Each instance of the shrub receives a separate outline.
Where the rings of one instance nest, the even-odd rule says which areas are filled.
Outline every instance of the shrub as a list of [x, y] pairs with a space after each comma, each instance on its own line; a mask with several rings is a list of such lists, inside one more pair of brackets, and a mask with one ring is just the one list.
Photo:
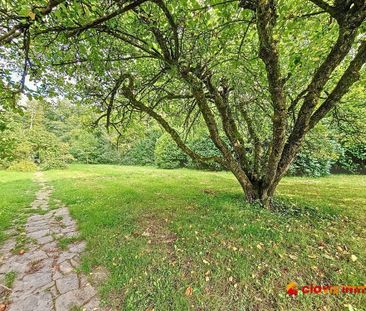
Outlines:
[[35, 163], [31, 161], [27, 160], [22, 160], [18, 161], [12, 162], [8, 168], [8, 170], [14, 171], [29, 172], [33, 172], [37, 170], [37, 167]]
[[42, 149], [38, 149], [37, 153], [37, 160], [39, 160], [41, 169], [46, 170], [58, 168], [65, 168], [69, 162], [70, 162], [74, 159], [70, 153], [69, 155], [69, 148], [68, 144], [64, 143], [54, 140], [53, 143], [43, 147]]
[[330, 170], [334, 161], [330, 159], [323, 159], [315, 157], [308, 153], [304, 152], [299, 154], [294, 162], [291, 166], [288, 172], [289, 175], [318, 177], [328, 175], [330, 174]]
[[[189, 143], [190, 148], [195, 152], [205, 157], [220, 156], [221, 156], [221, 154], [212, 141], [208, 136], [203, 136], [203, 137], [196, 139]], [[195, 161], [190, 158], [189, 157], [188, 163], [188, 167], [199, 169], [216, 170], [220, 170], [224, 169], [221, 165], [215, 162], [207, 163], [203, 163]]]
[[177, 147], [176, 143], [172, 140], [168, 134], [163, 134], [156, 142], [155, 150], [154, 155], [155, 153], [155, 164], [160, 168], [172, 169], [186, 166], [187, 162], [187, 156]]
[[102, 164], [120, 164], [121, 162], [121, 156], [119, 152], [117, 150], [113, 149], [111, 145], [109, 144], [107, 145], [105, 145], [98, 150], [102, 152], [100, 152], [95, 159], [95, 163]]
[[152, 131], [154, 132], [149, 133], [146, 138], [140, 140], [129, 149], [123, 156], [122, 163], [128, 165], [153, 165], [155, 162], [155, 149], [156, 143], [161, 134], [156, 131]]
[[291, 175], [304, 176], [317, 177], [329, 175], [331, 170], [332, 165], [336, 162], [339, 156], [340, 146], [336, 139], [329, 132], [325, 126], [319, 126], [310, 132], [308, 136], [305, 140], [304, 146], [290, 167], [288, 174]]
[[364, 169], [366, 166], [366, 144], [363, 144], [359, 143], [361, 144], [356, 144], [342, 148], [342, 152], [340, 157], [338, 160], [337, 164], [342, 168], [348, 170], [346, 171], [355, 172]]

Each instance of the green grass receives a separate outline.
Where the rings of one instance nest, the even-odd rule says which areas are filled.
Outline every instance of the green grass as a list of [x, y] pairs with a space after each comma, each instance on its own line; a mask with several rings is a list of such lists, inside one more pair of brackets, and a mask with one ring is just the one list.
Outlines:
[[[72, 216], [78, 221], [82, 238], [86, 240], [88, 253], [83, 259], [82, 269], [86, 272], [92, 272], [101, 267], [108, 270], [108, 276], [100, 288], [103, 300], [117, 310], [319, 310], [346, 310], [350, 305], [357, 311], [366, 305], [365, 295], [299, 295], [294, 299], [286, 294], [285, 287], [291, 281], [296, 281], [300, 286], [309, 284], [354, 285], [365, 285], [366, 244], [365, 240], [366, 176], [335, 176], [317, 179], [303, 178], [285, 178], [279, 189], [281, 201], [273, 212], [243, 202], [243, 196], [238, 185], [229, 173], [186, 170], [162, 170], [151, 168], [111, 166], [73, 165], [67, 170], [54, 170], [46, 173], [55, 188], [54, 197], [61, 200], [70, 207]], [[282, 202], [290, 200], [291, 204]]]
[[25, 173], [5, 171], [0, 171], [0, 244], [2, 244], [7, 237], [6, 230], [10, 228], [13, 221], [15, 222], [15, 226], [21, 225], [25, 221], [27, 212], [24, 208], [29, 207], [35, 196], [37, 185], [32, 180], [33, 173]]
[[5, 274], [4, 282], [6, 287], [11, 288], [12, 288], [14, 282], [16, 278], [16, 272], [12, 271]]
[[80, 240], [81, 239], [77, 237], [73, 237], [67, 238], [67, 237], [65, 238], [57, 239], [58, 247], [62, 250], [67, 250], [68, 246], [71, 244], [76, 242]]

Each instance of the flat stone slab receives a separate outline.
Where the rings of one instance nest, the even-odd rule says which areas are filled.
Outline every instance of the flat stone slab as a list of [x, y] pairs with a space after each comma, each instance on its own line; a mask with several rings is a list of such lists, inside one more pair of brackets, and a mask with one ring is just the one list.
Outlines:
[[71, 273], [67, 275], [60, 278], [56, 280], [56, 287], [58, 291], [62, 294], [79, 289], [79, 281], [78, 277], [76, 273]]
[[42, 210], [42, 214], [34, 214], [29, 217], [25, 226], [26, 236], [30, 241], [24, 254], [13, 254], [12, 250], [16, 245], [14, 237], [4, 243], [0, 250], [0, 279], [10, 272], [16, 272], [16, 277], [11, 292], [0, 292], [0, 304], [7, 294], [6, 303], [10, 302], [7, 306], [6, 311], [68, 311], [73, 308], [80, 308], [80, 310], [106, 310], [100, 307], [100, 302], [96, 290], [86, 281], [86, 277], [76, 272], [80, 262], [80, 254], [86, 249], [86, 243], [82, 241], [75, 242], [69, 245], [67, 249], [63, 250], [59, 248], [56, 238], [73, 237], [78, 236], [76, 223], [71, 217], [67, 208], [58, 200], [60, 208], [53, 210], [49, 210], [49, 202], [53, 187], [48, 186], [42, 172], [36, 172], [35, 177], [41, 188], [37, 193], [35, 199], [29, 208]]

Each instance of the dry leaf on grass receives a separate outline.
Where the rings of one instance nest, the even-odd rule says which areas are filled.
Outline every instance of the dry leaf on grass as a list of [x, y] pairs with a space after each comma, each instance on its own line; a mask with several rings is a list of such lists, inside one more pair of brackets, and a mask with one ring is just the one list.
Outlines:
[[192, 296], [193, 292], [193, 289], [190, 285], [185, 291], [185, 295], [188, 296]]

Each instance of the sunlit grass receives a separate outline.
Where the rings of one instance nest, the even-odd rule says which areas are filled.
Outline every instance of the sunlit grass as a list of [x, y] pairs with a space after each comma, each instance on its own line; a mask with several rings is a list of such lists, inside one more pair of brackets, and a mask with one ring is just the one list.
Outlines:
[[0, 245], [7, 238], [6, 230], [10, 228], [14, 220], [18, 225], [26, 220], [25, 207], [29, 207], [35, 196], [35, 193], [37, 186], [32, 180], [33, 173], [25, 173], [6, 171], [0, 171]]
[[[295, 300], [286, 294], [285, 287], [291, 280], [300, 284], [364, 285], [366, 281], [364, 270], [366, 253], [365, 232], [366, 181], [364, 176], [335, 176], [317, 179], [305, 178], [286, 178], [280, 185], [279, 192], [281, 200], [276, 211], [268, 211], [256, 206], [246, 204], [238, 185], [228, 172], [205, 172], [190, 170], [163, 170], [135, 167], [73, 165], [69, 170], [46, 172], [55, 187], [54, 197], [60, 199], [70, 207], [72, 214], [78, 222], [82, 236], [88, 243], [88, 254], [83, 257], [83, 271], [92, 272], [101, 267], [108, 269], [108, 277], [100, 286], [103, 300], [118, 310], [277, 310], [315, 310], [325, 307], [329, 310], [342, 310], [346, 303], [360, 309], [365, 303], [365, 295], [299, 295]], [[295, 204], [283, 202], [289, 200]]]

